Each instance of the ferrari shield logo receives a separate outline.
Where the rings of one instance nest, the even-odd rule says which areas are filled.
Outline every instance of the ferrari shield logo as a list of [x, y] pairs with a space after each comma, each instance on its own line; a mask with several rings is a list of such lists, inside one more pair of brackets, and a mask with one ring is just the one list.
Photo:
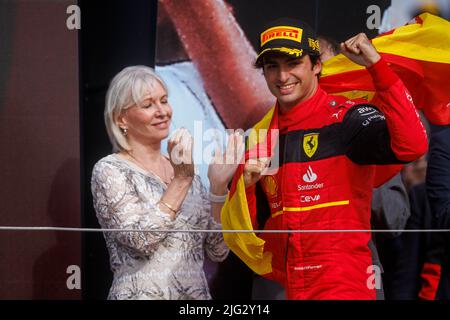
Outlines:
[[303, 149], [306, 155], [310, 158], [314, 155], [318, 147], [318, 143], [319, 133], [313, 133], [305, 135], [304, 134], [303, 141]]

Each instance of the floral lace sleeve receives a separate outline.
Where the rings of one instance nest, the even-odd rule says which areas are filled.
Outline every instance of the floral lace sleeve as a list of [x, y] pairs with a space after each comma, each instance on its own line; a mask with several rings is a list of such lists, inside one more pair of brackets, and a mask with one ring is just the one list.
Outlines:
[[[207, 255], [212, 261], [219, 262], [225, 260], [229, 252], [229, 250], [224, 241], [222, 233], [215, 232], [213, 233], [208, 233], [205, 240], [205, 251]], [[206, 190], [202, 185], [201, 194], [202, 192], [203, 209], [205, 213], [209, 220], [208, 223], [208, 229], [213, 230], [222, 230], [222, 225], [214, 220], [211, 214], [211, 203]]]
[[[91, 184], [94, 206], [100, 223], [102, 228], [113, 229], [134, 229], [141, 230], [164, 229], [170, 229], [173, 225], [173, 223], [167, 214], [159, 210], [156, 204], [162, 194], [155, 189], [150, 191], [148, 195], [144, 198], [124, 170], [109, 162], [100, 162], [95, 165], [92, 176]], [[122, 245], [141, 255], [150, 255], [157, 247], [160, 242], [164, 240], [167, 235], [165, 232], [113, 232], [113, 237]]]

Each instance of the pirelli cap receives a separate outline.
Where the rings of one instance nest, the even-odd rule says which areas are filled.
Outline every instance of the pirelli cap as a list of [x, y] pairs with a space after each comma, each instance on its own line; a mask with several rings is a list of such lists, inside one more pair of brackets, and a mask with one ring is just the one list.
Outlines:
[[263, 30], [260, 34], [260, 42], [259, 53], [255, 63], [256, 66], [262, 66], [262, 58], [266, 53], [275, 51], [298, 57], [308, 54], [319, 55], [320, 53], [318, 40], [313, 29], [307, 24], [298, 20], [290, 18], [282, 18], [271, 22], [265, 26]]

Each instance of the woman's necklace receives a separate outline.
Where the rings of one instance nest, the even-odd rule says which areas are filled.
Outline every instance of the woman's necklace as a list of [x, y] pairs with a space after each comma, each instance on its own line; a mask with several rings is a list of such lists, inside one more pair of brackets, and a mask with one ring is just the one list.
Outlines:
[[163, 169], [164, 171], [164, 178], [157, 174], [152, 170], [151, 170], [148, 168], [141, 162], [130, 153], [132, 152], [126, 151], [129, 156], [141, 167], [146, 171], [147, 171], [158, 177], [159, 179], [167, 185], [172, 181], [173, 177], [167, 178], [168, 174], [167, 175], [167, 170], [165, 164]]

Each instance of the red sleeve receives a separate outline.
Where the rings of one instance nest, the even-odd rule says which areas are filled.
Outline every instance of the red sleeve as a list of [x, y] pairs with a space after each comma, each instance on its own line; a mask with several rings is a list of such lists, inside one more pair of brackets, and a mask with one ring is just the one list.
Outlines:
[[427, 151], [428, 145], [426, 133], [410, 94], [398, 76], [391, 70], [383, 58], [366, 70], [371, 74], [377, 94], [371, 102], [375, 105], [384, 113], [391, 139], [391, 148], [398, 159], [404, 161], [412, 161], [418, 158]]
[[435, 300], [436, 295], [438, 288], [440, 280], [441, 272], [441, 268], [440, 264], [432, 263], [425, 263], [420, 276], [422, 281], [421, 289], [419, 293], [419, 298], [425, 300]]

